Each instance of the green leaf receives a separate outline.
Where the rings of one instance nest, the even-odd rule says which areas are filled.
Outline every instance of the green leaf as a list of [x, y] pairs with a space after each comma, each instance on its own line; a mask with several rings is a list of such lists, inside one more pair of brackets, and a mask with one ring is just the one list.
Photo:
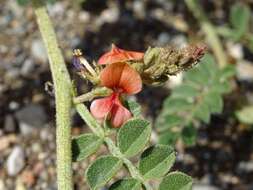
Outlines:
[[176, 142], [179, 138], [181, 134], [179, 132], [169, 131], [171, 130], [164, 132], [163, 133], [159, 135], [159, 144], [168, 145], [174, 146]]
[[186, 73], [185, 74], [184, 76], [185, 80], [189, 81], [196, 86], [200, 86], [200, 87], [204, 85], [206, 85], [206, 84], [209, 79], [207, 74], [205, 73], [207, 73], [202, 67], [201, 69], [202, 65], [201, 67], [201, 61], [200, 64], [194, 68], [190, 70]]
[[252, 34], [248, 34], [247, 36], [247, 40], [248, 42], [247, 47], [251, 50], [249, 51], [253, 52], [253, 35]]
[[228, 79], [232, 77], [236, 74], [236, 69], [234, 65], [229, 65], [227, 66], [221, 70], [220, 70], [218, 75], [217, 76], [219, 77], [219, 81], [223, 82]]
[[194, 113], [194, 116], [202, 121], [206, 123], [209, 123], [210, 119], [210, 111], [208, 105], [202, 102], [203, 103], [201, 103], [197, 105], [196, 104], [196, 109]]
[[238, 40], [240, 37], [240, 33], [238, 36], [237, 30], [228, 26], [224, 25], [226, 26], [220, 26], [216, 27], [216, 30], [218, 33], [219, 34], [225, 38], [231, 39], [234, 40]]
[[166, 99], [164, 103], [164, 107], [169, 109], [165, 109], [166, 113], [169, 114], [176, 113], [181, 111], [190, 110], [188, 109], [192, 108], [192, 104], [188, 101], [184, 99], [180, 98], [170, 98], [170, 97]]
[[135, 118], [137, 119], [132, 119], [125, 123], [120, 129], [117, 136], [117, 140], [120, 151], [126, 156], [129, 157], [133, 156], [140, 152], [145, 146], [149, 140], [151, 133], [151, 126], [149, 122], [145, 120]]
[[175, 153], [172, 147], [164, 145], [156, 145], [158, 146], [153, 146], [147, 149], [142, 153], [141, 158], [139, 165], [139, 169], [140, 173], [144, 176], [145, 179], [148, 179], [159, 178], [165, 175], [170, 169], [174, 163], [176, 158]]
[[196, 136], [195, 128], [188, 128], [188, 124], [194, 123], [195, 120], [199, 120], [209, 124], [211, 115], [212, 113], [221, 113], [223, 109], [223, 99], [222, 95], [231, 91], [232, 87], [228, 79], [235, 75], [235, 67], [230, 65], [222, 69], [219, 68], [215, 61], [214, 56], [206, 54], [201, 60], [198, 66], [192, 69], [185, 74], [183, 83], [179, 86], [173, 89], [172, 88], [171, 96], [165, 99], [161, 113], [158, 116], [156, 120], [156, 126], [159, 133], [159, 143], [164, 144], [174, 144], [179, 137], [188, 145], [194, 144]]
[[213, 78], [216, 74], [218, 70], [218, 68], [215, 62], [215, 61], [214, 57], [210, 54], [206, 54], [201, 60], [200, 65], [201, 69], [202, 67], [204, 71], [205, 70], [206, 73], [208, 78]]
[[236, 29], [237, 33], [237, 39], [234, 40], [238, 40], [248, 31], [250, 16], [250, 11], [249, 7], [240, 3], [236, 3], [236, 4], [232, 6], [232, 8], [230, 12], [230, 21], [233, 28]]
[[192, 86], [188, 84], [183, 84], [174, 88], [172, 94], [171, 93], [171, 98], [181, 98], [185, 99], [190, 98], [197, 96], [199, 92], [198, 91], [197, 89]]
[[249, 106], [247, 106], [240, 110], [236, 112], [236, 115], [240, 122], [247, 124], [253, 124], [253, 105]]
[[89, 185], [92, 190], [96, 190], [99, 188], [104, 186], [116, 173], [122, 166], [122, 162], [119, 158], [112, 156], [104, 156], [99, 158], [92, 163], [87, 170], [86, 175], [86, 179]]
[[204, 100], [203, 100], [205, 104], [207, 104], [211, 113], [221, 113], [223, 108], [223, 101], [222, 97], [219, 93], [215, 92], [209, 92], [204, 98]]
[[191, 190], [192, 188], [193, 181], [191, 177], [181, 172], [171, 172], [165, 177], [164, 178], [161, 183], [159, 187], [159, 190]]
[[46, 1], [50, 4], [52, 4], [56, 3], [57, 0], [48, 0]]
[[17, 3], [21, 6], [27, 5], [29, 1], [30, 0], [17, 0]]
[[163, 131], [171, 128], [182, 124], [184, 121], [182, 117], [176, 115], [168, 114], [162, 114], [162, 116], [161, 114], [157, 120], [156, 124], [158, 132], [159, 131]]
[[92, 154], [97, 151], [98, 148], [102, 145], [103, 141], [102, 139], [101, 139], [97, 136], [93, 134], [86, 134], [75, 137], [72, 140], [72, 149], [73, 161], [80, 161], [86, 158]]
[[141, 190], [141, 182], [136, 179], [130, 178], [128, 179], [124, 179], [116, 181], [109, 189], [110, 190]]
[[218, 81], [216, 81], [210, 89], [210, 91], [219, 93], [220, 94], [224, 94], [229, 93], [232, 89], [231, 85], [230, 85], [229, 81], [225, 80], [227, 81], [222, 82]]
[[140, 103], [139, 105], [136, 101], [128, 99], [126, 102], [126, 105], [127, 107], [134, 116], [135, 117], [140, 117], [141, 115], [141, 108]]
[[195, 127], [191, 124], [185, 127], [184, 128], [182, 132], [182, 137], [183, 141], [185, 144], [190, 146], [195, 145], [197, 137], [197, 131]]

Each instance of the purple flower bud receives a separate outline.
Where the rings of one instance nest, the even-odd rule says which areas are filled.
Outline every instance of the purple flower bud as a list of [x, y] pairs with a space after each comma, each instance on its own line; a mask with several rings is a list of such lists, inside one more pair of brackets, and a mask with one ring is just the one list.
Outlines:
[[76, 70], [79, 72], [84, 69], [84, 67], [80, 62], [80, 60], [78, 56], [74, 56], [72, 60], [72, 63]]
[[75, 49], [73, 52], [73, 56], [72, 63], [76, 70], [79, 72], [84, 69], [85, 69], [84, 65], [82, 65], [80, 60], [80, 56], [82, 56], [82, 53], [80, 49]]

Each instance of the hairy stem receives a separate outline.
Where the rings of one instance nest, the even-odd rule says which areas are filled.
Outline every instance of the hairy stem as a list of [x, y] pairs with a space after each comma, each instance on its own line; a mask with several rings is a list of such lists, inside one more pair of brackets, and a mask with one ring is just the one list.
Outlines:
[[[117, 157], [122, 160], [125, 165], [129, 171], [132, 177], [141, 181], [147, 190], [152, 190], [152, 187], [144, 180], [142, 176], [130, 160], [129, 160], [121, 153], [119, 149], [109, 137], [103, 137], [104, 141], [106, 144], [108, 148], [108, 149], [113, 156]], [[105, 136], [104, 135], [104, 131], [100, 125], [93, 117], [88, 110], [83, 104], [76, 104], [76, 107], [77, 111], [82, 118], [87, 124], [90, 129], [97, 135], [101, 137]]]
[[59, 190], [73, 190], [72, 175], [72, 170], [71, 163], [72, 165], [71, 144], [71, 117], [70, 110], [72, 106], [71, 83], [70, 77], [65, 64], [64, 59], [58, 45], [53, 27], [45, 6], [42, 0], [33, 0], [33, 6], [35, 13], [37, 22], [49, 57], [50, 68], [52, 75], [55, 91], [56, 113], [56, 127], [57, 163], [57, 182]]
[[132, 177], [142, 182], [146, 189], [147, 190], [152, 190], [152, 187], [144, 180], [142, 176], [136, 168], [132, 163], [132, 162], [125, 157], [120, 151], [119, 149], [110, 138], [106, 137], [104, 140], [108, 148], [112, 155], [121, 159], [129, 171]]
[[90, 113], [86, 106], [83, 104], [76, 104], [75, 106], [77, 111], [81, 117], [86, 123], [90, 129], [91, 129], [93, 133], [102, 138], [104, 137], [104, 131], [100, 125]]
[[208, 19], [201, 7], [198, 0], [185, 0], [186, 3], [188, 7], [191, 11], [195, 17], [199, 22], [204, 33], [205, 33], [207, 40], [207, 41], [211, 47], [218, 61], [219, 66], [222, 68], [227, 65], [227, 58], [222, 46], [221, 42], [215, 28]]
[[93, 99], [98, 97], [102, 97], [111, 95], [113, 91], [110, 89], [106, 87], [98, 87], [89, 92], [81, 95], [77, 97], [75, 97], [73, 101], [75, 102], [73, 103], [79, 104], [77, 103], [82, 103], [87, 101], [91, 101]]

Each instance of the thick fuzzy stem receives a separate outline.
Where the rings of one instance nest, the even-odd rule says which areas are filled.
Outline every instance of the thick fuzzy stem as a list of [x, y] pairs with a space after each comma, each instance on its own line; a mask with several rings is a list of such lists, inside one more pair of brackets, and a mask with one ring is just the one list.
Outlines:
[[64, 59], [60, 50], [57, 42], [55, 33], [52, 24], [42, 0], [33, 0], [33, 6], [35, 13], [38, 25], [49, 57], [50, 69], [52, 74], [55, 91], [56, 113], [56, 129], [57, 161], [57, 178], [58, 190], [73, 190], [72, 177], [72, 170], [71, 163], [72, 165], [71, 144], [71, 117], [70, 110], [72, 106], [71, 80], [65, 64]]

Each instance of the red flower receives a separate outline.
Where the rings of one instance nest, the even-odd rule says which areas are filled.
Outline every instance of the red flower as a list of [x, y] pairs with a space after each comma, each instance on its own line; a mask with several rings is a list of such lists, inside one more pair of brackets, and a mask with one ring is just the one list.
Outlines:
[[113, 127], [119, 127], [130, 118], [133, 117], [129, 110], [122, 105], [121, 100], [123, 94], [132, 95], [138, 93], [142, 88], [142, 82], [140, 77], [138, 73], [126, 63], [118, 62], [109, 65], [103, 69], [100, 75], [101, 85], [109, 88], [113, 90], [113, 93], [108, 97], [103, 98], [99, 99], [93, 101], [90, 108], [92, 115], [97, 119], [101, 120], [106, 119], [110, 120]]
[[144, 55], [144, 53], [140, 52], [130, 51], [124, 50], [117, 47], [113, 44], [112, 43], [112, 47], [110, 51], [102, 55], [98, 61], [98, 64], [110, 64], [120, 62], [124, 62], [130, 60], [139, 60], [143, 59]]

